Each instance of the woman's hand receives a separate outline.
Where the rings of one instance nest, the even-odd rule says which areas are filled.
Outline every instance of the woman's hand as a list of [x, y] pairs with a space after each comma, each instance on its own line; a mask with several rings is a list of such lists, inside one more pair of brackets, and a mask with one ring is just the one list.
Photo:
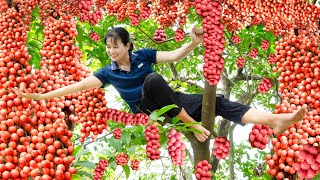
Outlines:
[[203, 29], [201, 28], [197, 28], [194, 26], [193, 25], [191, 32], [190, 31], [190, 36], [192, 40], [193, 43], [198, 44], [202, 41], [203, 37]]
[[16, 86], [13, 90], [14, 92], [17, 96], [29, 99], [37, 100], [41, 100], [43, 99], [41, 94], [35, 93], [29, 93], [27, 89], [24, 86], [23, 89], [24, 92], [21, 92]]

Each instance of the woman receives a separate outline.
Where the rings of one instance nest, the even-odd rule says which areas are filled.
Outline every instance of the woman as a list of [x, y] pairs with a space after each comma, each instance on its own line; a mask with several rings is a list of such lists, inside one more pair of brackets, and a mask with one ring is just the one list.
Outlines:
[[[74, 84], [43, 94], [33, 94], [26, 92], [21, 92], [15, 89], [15, 94], [29, 99], [44, 100], [63, 96], [83, 90], [87, 90], [93, 88], [103, 87], [107, 84], [111, 84], [116, 88], [120, 95], [126, 102], [134, 113], [142, 112], [148, 114], [155, 109], [159, 109], [167, 105], [175, 104], [179, 107], [171, 109], [167, 114], [171, 117], [178, 117], [183, 123], [189, 123], [201, 120], [202, 95], [193, 95], [175, 92], [171, 89], [161, 75], [154, 72], [152, 68], [152, 64], [178, 61], [188, 55], [202, 40], [202, 33], [195, 33], [202, 29], [193, 28], [190, 34], [192, 41], [173, 51], [159, 51], [152, 49], [141, 49], [133, 53], [133, 45], [130, 40], [130, 35], [123, 27], [118, 27], [110, 30], [104, 40], [106, 44], [106, 51], [112, 62], [110, 65], [104, 67], [96, 73]], [[216, 114], [242, 125], [248, 123], [268, 125], [274, 129], [275, 133], [283, 133], [290, 125], [299, 121], [304, 117], [306, 108], [299, 108], [296, 112], [288, 114], [273, 114], [260, 111], [251, 107], [227, 100], [221, 95], [216, 96]], [[202, 133], [194, 133], [195, 137], [202, 143], [209, 137], [210, 132], [201, 125], [197, 124], [190, 127], [200, 130]]]

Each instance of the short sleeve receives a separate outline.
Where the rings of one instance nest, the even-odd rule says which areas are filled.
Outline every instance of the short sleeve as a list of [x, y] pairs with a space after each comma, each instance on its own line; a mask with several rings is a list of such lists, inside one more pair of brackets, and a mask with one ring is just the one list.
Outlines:
[[103, 85], [100, 87], [103, 88], [106, 84], [110, 84], [110, 83], [108, 79], [106, 73], [107, 75], [106, 70], [107, 72], [107, 67], [105, 67], [101, 69], [100, 70], [93, 74], [93, 76], [97, 77], [102, 83]]
[[156, 64], [156, 56], [157, 50], [149, 48], [144, 48], [142, 49], [141, 49], [135, 52], [137, 54], [138, 54], [139, 57], [143, 57], [138, 59], [141, 61], [150, 62]]

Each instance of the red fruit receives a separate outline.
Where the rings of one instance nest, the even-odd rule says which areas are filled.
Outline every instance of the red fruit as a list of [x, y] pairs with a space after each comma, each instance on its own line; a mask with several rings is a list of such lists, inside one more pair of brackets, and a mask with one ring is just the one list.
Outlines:
[[185, 31], [184, 33], [183, 29], [178, 28], [175, 32], [175, 36], [174, 37], [177, 42], [179, 42], [183, 40], [185, 35]]
[[242, 57], [240, 57], [239, 59], [238, 57], [236, 64], [238, 68], [243, 68], [245, 64], [246, 60]]
[[231, 41], [235, 43], [235, 44], [239, 44], [241, 40], [239, 36], [232, 36]]
[[230, 143], [227, 139], [226, 137], [219, 137], [215, 138], [214, 146], [215, 148], [212, 152], [212, 154], [216, 156], [217, 159], [224, 159], [228, 156], [230, 149]]
[[131, 170], [138, 170], [139, 168], [140, 161], [137, 159], [135, 159], [131, 161], [131, 165], [129, 166], [133, 169]]
[[269, 47], [269, 41], [267, 40], [263, 40], [261, 44], [261, 47], [263, 50], [267, 50]]
[[113, 135], [115, 139], [120, 139], [122, 136], [122, 129], [120, 128], [115, 128], [113, 132]]

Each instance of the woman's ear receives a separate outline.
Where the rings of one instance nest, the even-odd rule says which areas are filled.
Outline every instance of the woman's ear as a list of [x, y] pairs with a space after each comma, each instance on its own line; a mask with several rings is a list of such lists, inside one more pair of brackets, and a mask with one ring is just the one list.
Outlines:
[[127, 44], [128, 50], [129, 51], [133, 51], [133, 44], [134, 43], [130, 42]]

